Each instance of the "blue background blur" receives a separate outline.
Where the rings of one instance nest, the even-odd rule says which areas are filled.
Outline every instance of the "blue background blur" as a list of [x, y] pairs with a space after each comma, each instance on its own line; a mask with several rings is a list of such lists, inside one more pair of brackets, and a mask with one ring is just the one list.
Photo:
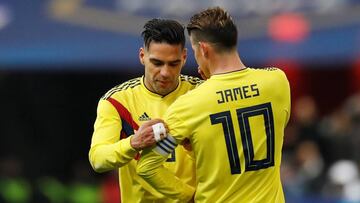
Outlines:
[[[151, 5], [145, 0], [124, 1], [118, 0], [107, 1], [89, 0], [51, 0], [33, 0], [29, 2], [18, 0], [2, 0], [0, 4], [0, 59], [1, 69], [11, 69], [21, 66], [45, 65], [42, 67], [51, 70], [52, 66], [67, 65], [62, 68], [70, 68], [74, 65], [101, 65], [105, 64], [116, 65], [123, 69], [129, 66], [138, 66], [137, 53], [139, 47], [142, 43], [139, 34], [145, 21], [153, 17], [165, 17], [178, 19], [185, 25], [191, 14], [203, 8], [215, 5], [222, 5], [230, 11], [238, 24], [239, 30], [239, 50], [246, 61], [250, 64], [263, 64], [278, 58], [296, 60], [305, 63], [342, 63], [357, 58], [359, 46], [360, 2], [356, 0], [308, 1], [293, 0], [288, 2], [276, 0], [260, 1], [231, 0], [217, 1], [200, 1], [196, 2], [175, 0], [169, 1], [151, 1]], [[301, 40], [289, 42], [285, 39], [281, 40], [274, 40], [269, 33], [274, 19], [282, 14], [297, 14], [300, 19], [282, 23], [276, 27], [281, 32], [287, 32], [300, 23], [299, 28], [305, 23], [305, 31], [294, 31], [293, 36], [302, 35]], [[195, 65], [194, 58], [190, 57], [189, 66]]]

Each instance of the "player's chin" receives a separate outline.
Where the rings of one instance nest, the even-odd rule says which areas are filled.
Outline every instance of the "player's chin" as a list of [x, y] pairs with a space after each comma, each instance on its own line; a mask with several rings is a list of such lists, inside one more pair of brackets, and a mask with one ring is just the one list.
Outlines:
[[169, 86], [164, 87], [162, 86], [158, 86], [157, 91], [159, 94], [164, 95], [165, 95], [171, 92], [172, 91], [171, 88], [167, 87]]

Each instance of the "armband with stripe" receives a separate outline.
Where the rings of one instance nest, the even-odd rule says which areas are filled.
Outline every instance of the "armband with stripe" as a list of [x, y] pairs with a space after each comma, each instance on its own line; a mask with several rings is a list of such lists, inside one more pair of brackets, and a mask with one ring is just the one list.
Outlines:
[[164, 156], [168, 156], [174, 151], [177, 146], [175, 138], [174, 138], [169, 134], [168, 133], [167, 137], [160, 141], [156, 143], [156, 147], [153, 150], [160, 154]]

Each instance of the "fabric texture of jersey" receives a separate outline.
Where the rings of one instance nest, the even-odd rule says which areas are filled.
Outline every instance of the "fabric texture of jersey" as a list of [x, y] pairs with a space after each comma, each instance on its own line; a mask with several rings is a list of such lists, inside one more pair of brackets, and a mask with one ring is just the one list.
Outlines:
[[[144, 78], [141, 77], [130, 80], [109, 90], [99, 101], [97, 111], [97, 117], [94, 126], [94, 130], [89, 157], [90, 162], [96, 171], [101, 172], [119, 168], [119, 177], [121, 196], [122, 202], [129, 202], [133, 203], [142, 202], [173, 202], [154, 189], [136, 174], [137, 159], [139, 154], [130, 146], [130, 138], [142, 123], [153, 118], [162, 118], [167, 108], [180, 96], [195, 88], [202, 81], [197, 78], [189, 76], [181, 75], [179, 78], [179, 84], [175, 90], [165, 96], [158, 95], [148, 90], [143, 83]], [[191, 153], [187, 151], [182, 147], [178, 147], [174, 153], [170, 154], [164, 166], [185, 182], [193, 186], [195, 185], [194, 173], [195, 167]], [[182, 196], [174, 196], [180, 200]]]
[[[171, 105], [163, 118], [170, 128], [170, 133], [179, 144], [184, 138], [189, 138], [196, 158], [196, 185], [195, 202], [201, 202], [280, 203], [285, 202], [280, 177], [280, 168], [284, 131], [290, 115], [290, 89], [288, 81], [284, 72], [276, 68], [255, 69], [247, 68], [242, 70], [213, 76], [196, 89], [182, 96]], [[171, 188], [174, 189], [183, 183], [179, 181], [160, 165], [158, 160], [165, 159], [157, 149], [143, 153], [137, 169], [140, 175], [152, 185], [165, 190], [158, 190], [166, 195]], [[167, 177], [167, 181], [162, 181], [163, 177]]]

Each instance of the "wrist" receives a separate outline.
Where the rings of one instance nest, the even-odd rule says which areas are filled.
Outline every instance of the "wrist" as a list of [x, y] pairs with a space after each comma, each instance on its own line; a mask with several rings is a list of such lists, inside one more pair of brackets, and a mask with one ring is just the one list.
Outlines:
[[138, 145], [137, 144], [137, 143], [134, 139], [134, 135], [131, 135], [130, 138], [130, 144], [131, 148], [137, 151], [139, 151], [140, 150]]
[[138, 151], [133, 148], [130, 143], [131, 137], [131, 136], [128, 137], [124, 139], [121, 139], [119, 142], [119, 146], [117, 146], [120, 154], [121, 154], [127, 157], [127, 158], [131, 158], [135, 156]]

